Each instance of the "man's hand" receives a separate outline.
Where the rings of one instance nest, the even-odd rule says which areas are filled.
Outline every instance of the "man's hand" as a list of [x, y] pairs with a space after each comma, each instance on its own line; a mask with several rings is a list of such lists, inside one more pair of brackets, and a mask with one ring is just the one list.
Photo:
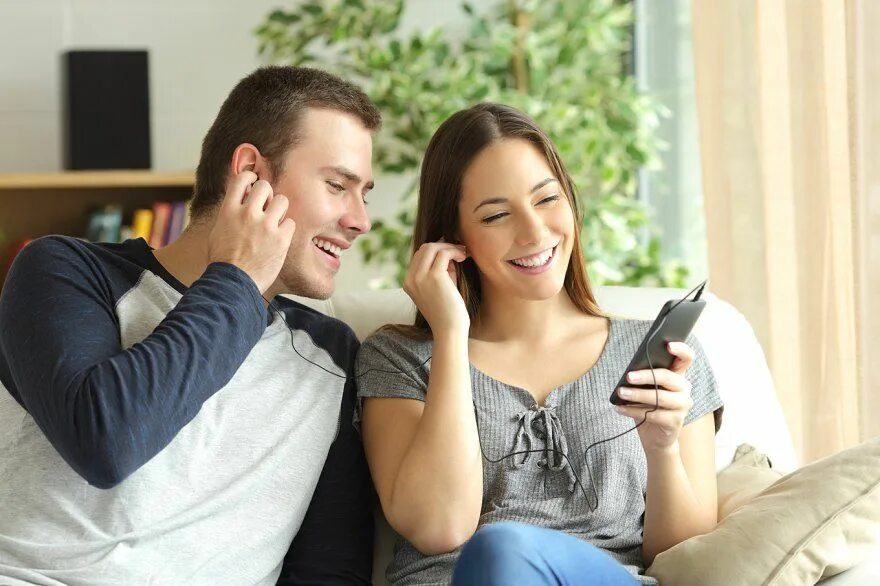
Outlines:
[[238, 266], [253, 279], [261, 293], [265, 292], [276, 280], [288, 252], [295, 229], [295, 222], [285, 216], [290, 202], [286, 196], [274, 193], [270, 184], [249, 170], [228, 179], [226, 193], [208, 241], [209, 262], [225, 262]]

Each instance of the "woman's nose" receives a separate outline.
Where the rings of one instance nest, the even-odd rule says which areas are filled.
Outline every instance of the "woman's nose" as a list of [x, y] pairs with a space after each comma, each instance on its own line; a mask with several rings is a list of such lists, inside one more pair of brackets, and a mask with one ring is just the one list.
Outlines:
[[539, 215], [532, 210], [523, 215], [517, 227], [517, 243], [521, 245], [532, 245], [540, 243], [542, 239], [544, 224]]

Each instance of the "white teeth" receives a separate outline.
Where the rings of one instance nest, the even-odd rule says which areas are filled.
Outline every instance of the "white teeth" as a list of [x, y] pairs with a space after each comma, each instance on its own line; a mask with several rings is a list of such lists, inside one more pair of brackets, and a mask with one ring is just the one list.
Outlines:
[[536, 256], [529, 257], [525, 259], [517, 259], [510, 261], [513, 263], [520, 266], [531, 268], [541, 266], [547, 263], [553, 254], [553, 249], [549, 249]]
[[312, 241], [315, 245], [332, 254], [337, 257], [341, 256], [342, 250], [340, 247], [316, 237]]

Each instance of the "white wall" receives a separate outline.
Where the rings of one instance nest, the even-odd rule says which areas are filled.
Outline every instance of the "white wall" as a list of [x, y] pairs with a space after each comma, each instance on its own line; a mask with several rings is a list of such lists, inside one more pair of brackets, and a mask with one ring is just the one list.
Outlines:
[[[49, 172], [62, 170], [61, 91], [61, 55], [69, 49], [145, 49], [149, 50], [151, 121], [153, 168], [161, 171], [192, 170], [197, 164], [202, 139], [229, 91], [238, 80], [263, 63], [258, 57], [254, 29], [274, 7], [296, 5], [296, 0], [96, 0], [0, 0], [0, 172]], [[440, 24], [461, 28], [466, 21], [457, 4], [440, 0], [408, 0], [401, 28], [405, 31]], [[394, 213], [404, 181], [379, 177], [370, 208], [372, 215], [380, 217]], [[339, 277], [339, 290], [362, 287], [377, 272], [362, 268], [358, 254], [350, 254]]]

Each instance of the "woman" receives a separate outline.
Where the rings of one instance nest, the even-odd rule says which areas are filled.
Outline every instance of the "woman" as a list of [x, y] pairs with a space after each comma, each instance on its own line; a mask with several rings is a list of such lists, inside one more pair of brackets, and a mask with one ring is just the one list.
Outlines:
[[[509, 107], [483, 103], [449, 117], [432, 139], [423, 162], [412, 261], [403, 286], [418, 308], [414, 327], [385, 327], [363, 342], [358, 363], [365, 449], [385, 516], [402, 537], [387, 575], [397, 584], [449, 583], [472, 584], [623, 584], [654, 581], [640, 575], [657, 554], [688, 538], [711, 530], [717, 523], [713, 412], [722, 408], [711, 371], [695, 339], [667, 348], [676, 359], [670, 370], [654, 370], [659, 390], [620, 389], [629, 406], [616, 408], [607, 400], [651, 322], [606, 318], [597, 305], [589, 284], [580, 245], [580, 224], [573, 184], [549, 138], [527, 116]], [[587, 449], [591, 444], [627, 431], [647, 417], [637, 431]], [[631, 378], [633, 384], [653, 383], [651, 373], [642, 371]]]

